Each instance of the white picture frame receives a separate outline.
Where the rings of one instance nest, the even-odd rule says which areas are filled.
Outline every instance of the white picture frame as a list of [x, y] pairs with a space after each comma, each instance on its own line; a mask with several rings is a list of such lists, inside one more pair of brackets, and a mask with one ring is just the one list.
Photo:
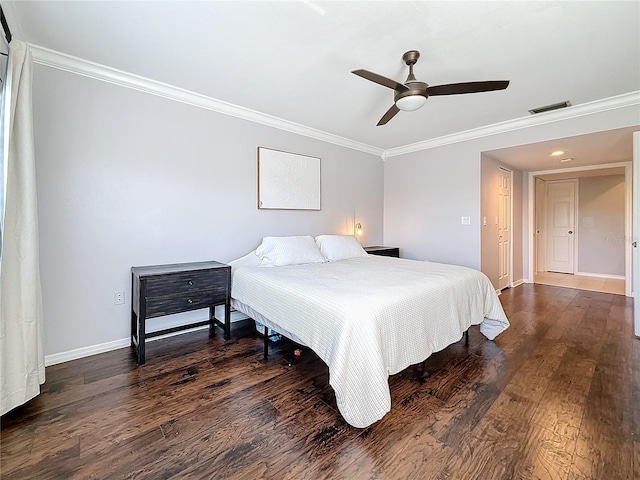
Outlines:
[[311, 156], [281, 151], [258, 146], [258, 209], [296, 210], [321, 210], [321, 183], [320, 158]]

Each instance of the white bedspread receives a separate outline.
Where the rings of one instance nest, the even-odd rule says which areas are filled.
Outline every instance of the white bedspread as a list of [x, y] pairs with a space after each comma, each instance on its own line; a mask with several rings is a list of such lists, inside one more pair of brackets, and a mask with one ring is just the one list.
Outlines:
[[329, 367], [330, 384], [335, 392], [338, 408], [347, 422], [356, 427], [366, 427], [380, 419], [390, 410], [391, 404], [388, 377], [424, 360], [432, 354], [459, 340], [470, 325], [480, 324], [480, 331], [491, 340], [507, 328], [509, 324], [495, 291], [487, 277], [480, 272], [466, 267], [370, 255], [370, 256], [320, 264], [271, 267], [243, 266], [243, 261], [233, 265], [232, 298], [268, 319], [269, 326], [315, 351]]

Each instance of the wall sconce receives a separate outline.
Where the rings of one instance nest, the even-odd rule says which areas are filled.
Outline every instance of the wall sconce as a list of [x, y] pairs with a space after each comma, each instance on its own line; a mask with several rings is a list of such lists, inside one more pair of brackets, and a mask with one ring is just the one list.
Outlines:
[[361, 236], [363, 235], [363, 231], [361, 223], [356, 223], [355, 226], [355, 235], [357, 236]]

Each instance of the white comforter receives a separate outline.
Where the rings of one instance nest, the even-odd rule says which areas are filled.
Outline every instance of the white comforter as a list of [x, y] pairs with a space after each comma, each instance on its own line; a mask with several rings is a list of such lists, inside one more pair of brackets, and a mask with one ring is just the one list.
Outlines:
[[244, 266], [242, 261], [233, 265], [232, 300], [238, 306], [260, 314], [270, 327], [315, 351], [329, 367], [329, 381], [335, 392], [338, 408], [347, 422], [356, 427], [366, 427], [380, 419], [390, 410], [391, 404], [388, 377], [424, 360], [432, 354], [459, 340], [470, 325], [480, 324], [480, 331], [491, 340], [507, 328], [509, 324], [495, 291], [487, 277], [480, 272], [466, 267], [370, 255], [371, 256], [320, 264], [273, 267]]

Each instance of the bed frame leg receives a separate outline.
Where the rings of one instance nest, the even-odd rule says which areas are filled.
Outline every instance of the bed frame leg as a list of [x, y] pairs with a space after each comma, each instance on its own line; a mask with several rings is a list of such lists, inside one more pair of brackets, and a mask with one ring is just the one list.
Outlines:
[[263, 352], [264, 360], [267, 360], [268, 356], [268, 346], [269, 340], [268, 331], [268, 327], [266, 326], [265, 325], [263, 335], [264, 345]]
[[469, 332], [468, 328], [465, 332], [465, 345], [468, 346], [469, 344]]

